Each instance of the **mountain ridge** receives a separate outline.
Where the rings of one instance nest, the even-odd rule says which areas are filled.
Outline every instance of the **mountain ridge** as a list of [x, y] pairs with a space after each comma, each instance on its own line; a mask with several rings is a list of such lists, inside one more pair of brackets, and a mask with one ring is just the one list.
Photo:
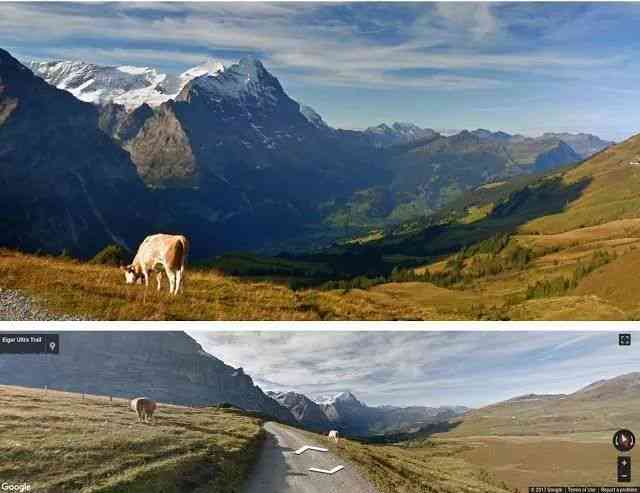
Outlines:
[[290, 410], [301, 423], [309, 428], [325, 432], [331, 429], [337, 429], [346, 435], [355, 436], [366, 436], [405, 432], [413, 432], [431, 424], [443, 423], [454, 417], [466, 412], [467, 408], [460, 406], [443, 406], [437, 407], [415, 406], [369, 406], [361, 401], [350, 391], [339, 392], [330, 399], [323, 398], [312, 400], [303, 394], [295, 392], [277, 392], [271, 391], [267, 393]]
[[[257, 58], [247, 57], [223, 69], [211, 61], [200, 69], [184, 71], [190, 78], [174, 98], [144, 103], [132, 110], [114, 100], [98, 105], [83, 103], [64, 90], [47, 91], [40, 97], [58, 99], [57, 112], [67, 114], [66, 104], [83, 109], [87, 116], [83, 136], [96, 127], [113, 139], [82, 138], [79, 127], [67, 134], [76, 134], [75, 147], [84, 147], [84, 154], [96, 153], [99, 161], [122, 160], [127, 171], [120, 193], [130, 200], [109, 200], [112, 210], [102, 211], [101, 198], [108, 188], [95, 191], [86, 175], [83, 183], [64, 174], [51, 176], [51, 185], [76, 187], [85, 208], [94, 214], [73, 220], [77, 207], [70, 204], [60, 215], [56, 240], [45, 227], [36, 228], [28, 241], [19, 240], [19, 225], [29, 211], [29, 186], [43, 179], [34, 173], [23, 187], [13, 187], [21, 205], [10, 222], [15, 231], [8, 231], [4, 245], [35, 251], [40, 249], [57, 254], [66, 248], [83, 257], [92, 256], [109, 243], [122, 243], [130, 249], [151, 229], [179, 231], [193, 238], [193, 258], [210, 258], [227, 250], [269, 248], [281, 250], [326, 247], [338, 238], [381, 225], [397, 224], [409, 218], [424, 217], [470, 188], [511, 174], [535, 172], [579, 159], [568, 147], [551, 138], [531, 150], [533, 140], [510, 144], [509, 150], [495, 139], [483, 139], [467, 131], [447, 138], [429, 130], [429, 138], [382, 148], [373, 145], [366, 133], [334, 129], [326, 125], [320, 115], [289, 97], [278, 80]], [[6, 97], [0, 117], [0, 140], [4, 133], [8, 149], [21, 139], [39, 139], [41, 131], [35, 118], [18, 134], [9, 134], [11, 120], [21, 111]], [[57, 140], [45, 148], [30, 145], [32, 153], [20, 155], [11, 167], [28, 169], [31, 163], [53, 159], [78, 161], [68, 156], [71, 145]], [[118, 76], [103, 75], [104, 84], [123, 80], [137, 91], [142, 77], [144, 88], [158, 87], [145, 80], [151, 69], [123, 66], [107, 68]], [[53, 82], [78, 88], [102, 69], [92, 65], [77, 81], [64, 70]], [[412, 124], [395, 123], [394, 130], [414, 135], [422, 129]], [[93, 241], [85, 241], [77, 230], [101, 230]], [[103, 170], [94, 164], [94, 182], [110, 180], [96, 178]], [[48, 107], [51, 123], [60, 117]], [[27, 87], [43, 87], [32, 81]], [[123, 207], [133, 199], [138, 204]], [[123, 152], [111, 149], [115, 143]]]

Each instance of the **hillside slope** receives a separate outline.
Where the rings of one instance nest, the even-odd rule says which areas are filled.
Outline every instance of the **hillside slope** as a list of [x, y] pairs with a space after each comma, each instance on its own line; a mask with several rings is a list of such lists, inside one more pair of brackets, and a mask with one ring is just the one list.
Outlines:
[[0, 464], [0, 473], [5, 482], [19, 484], [27, 482], [33, 491], [48, 493], [105, 493], [161, 491], [175, 493], [190, 493], [203, 490], [230, 493], [238, 491], [258, 453], [263, 436], [260, 420], [234, 410], [209, 408], [197, 409], [160, 403], [154, 425], [139, 423], [127, 400], [97, 396], [0, 386], [0, 418], [6, 428], [0, 449], [3, 459]]
[[635, 411], [639, 403], [640, 373], [630, 373], [591, 384], [575, 392], [565, 395], [531, 395], [523, 396], [471, 411], [459, 419], [460, 424], [444, 435], [451, 436], [559, 435], [565, 435], [571, 433], [587, 433], [609, 437], [620, 428], [637, 429], [640, 424], [640, 418]]

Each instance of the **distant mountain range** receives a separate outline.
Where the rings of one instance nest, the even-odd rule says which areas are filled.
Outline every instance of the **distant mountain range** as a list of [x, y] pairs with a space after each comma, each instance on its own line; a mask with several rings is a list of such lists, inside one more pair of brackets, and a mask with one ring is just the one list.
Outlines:
[[445, 422], [466, 412], [467, 408], [460, 406], [426, 407], [421, 406], [401, 407], [390, 406], [370, 407], [359, 400], [349, 391], [340, 393], [329, 399], [325, 399], [315, 402], [302, 394], [291, 392], [268, 392], [267, 394], [285, 407], [287, 407], [301, 424], [308, 428], [323, 431], [330, 429], [336, 429], [350, 436], [366, 436], [405, 432], [409, 433], [414, 432], [430, 424]]
[[109, 243], [118, 243], [132, 250], [147, 233], [156, 230], [179, 231], [193, 238], [192, 258], [208, 258], [231, 249], [304, 248], [331, 243], [335, 238], [377, 225], [395, 223], [428, 213], [465, 191], [489, 180], [547, 169], [580, 160], [583, 153], [607, 144], [592, 136], [565, 136], [573, 145], [553, 135], [534, 139], [479, 130], [447, 137], [412, 124], [380, 125], [361, 132], [330, 128], [316, 111], [289, 98], [278, 80], [258, 60], [249, 56], [226, 68], [213, 60], [174, 76], [145, 67], [110, 67], [74, 61], [28, 62], [29, 69], [0, 49], [0, 182], [11, 189], [0, 200], [7, 217], [0, 229], [1, 244], [26, 250], [67, 251], [88, 257]]

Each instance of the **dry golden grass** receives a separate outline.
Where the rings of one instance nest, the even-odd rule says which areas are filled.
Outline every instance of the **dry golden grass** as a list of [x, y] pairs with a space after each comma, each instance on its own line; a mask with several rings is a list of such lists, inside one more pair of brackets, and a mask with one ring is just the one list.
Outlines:
[[[424, 282], [386, 283], [364, 290], [358, 289], [325, 291], [317, 289], [291, 290], [280, 280], [252, 280], [222, 275], [214, 271], [188, 269], [185, 293], [177, 297], [169, 296], [165, 287], [159, 294], [152, 285], [147, 292], [142, 285], [125, 285], [122, 273], [116, 268], [47, 257], [41, 257], [0, 250], [0, 286], [24, 291], [54, 314], [74, 315], [99, 320], [459, 320], [480, 319], [553, 320], [628, 320], [640, 317], [640, 304], [633, 295], [640, 276], [640, 219], [614, 221], [593, 227], [546, 235], [514, 235], [513, 241], [532, 249], [536, 256], [523, 270], [508, 270], [495, 275], [472, 278], [447, 288]], [[526, 300], [527, 288], [537, 283], [559, 278], [572, 279], [578, 263], [587, 264], [596, 252], [606, 251], [616, 259], [581, 279], [578, 288], [556, 297]], [[437, 273], [447, 269], [447, 257], [415, 271]], [[467, 269], [472, 265], [472, 259], [466, 259]]]
[[[352, 290], [346, 293], [341, 290], [327, 291], [314, 290], [294, 291], [279, 283], [267, 281], [251, 281], [219, 274], [213, 271], [188, 270], [184, 294], [174, 297], [168, 295], [166, 287], [159, 294], [151, 285], [146, 293], [143, 285], [125, 285], [122, 273], [115, 267], [94, 265], [56, 258], [32, 256], [0, 249], [0, 287], [19, 289], [32, 296], [54, 314], [71, 314], [99, 320], [375, 320], [410, 319], [450, 319], [464, 316], [464, 311], [453, 309], [454, 302], [443, 304], [447, 291], [431, 285], [397, 285], [397, 292], [391, 284], [368, 290]], [[432, 291], [440, 294], [431, 303], [428, 298]]]
[[527, 492], [529, 486], [589, 485], [614, 486], [618, 484], [616, 475], [615, 460], [609, 437], [605, 440], [591, 442], [569, 437], [557, 438], [528, 437], [524, 438], [502, 437], [479, 437], [464, 441], [471, 447], [460, 455], [465, 460], [479, 467], [489, 470], [494, 477], [521, 492]]
[[576, 290], [576, 294], [594, 294], [603, 300], [629, 313], [636, 320], [640, 314], [640, 299], [638, 295], [640, 287], [640, 250], [633, 250], [590, 274], [582, 281]]
[[70, 492], [79, 493], [140, 493], [154, 491], [177, 493], [211, 491], [231, 493], [237, 491], [258, 451], [263, 434], [260, 421], [235, 411], [210, 408], [197, 409], [160, 404], [154, 424], [138, 423], [134, 412], [129, 409], [128, 401], [94, 396], [83, 398], [78, 394], [4, 386], [0, 386], [0, 477], [5, 481], [17, 483], [29, 482], [33, 491], [52, 493]]
[[285, 320], [318, 319], [318, 314], [298, 307], [301, 303], [300, 296], [284, 286], [268, 282], [241, 281], [212, 272], [187, 271], [184, 295], [173, 297], [168, 294], [166, 282], [163, 291], [157, 292], [151, 284], [145, 296], [145, 287], [140, 285], [125, 285], [124, 278], [119, 268], [87, 264], [53, 258], [38, 257], [0, 250], [0, 286], [23, 290], [45, 304], [47, 309], [54, 313], [74, 314], [100, 320], [254, 320], [258, 319]]
[[615, 451], [611, 444], [612, 433], [621, 428], [636, 429], [640, 424], [640, 417], [637, 412], [638, 398], [634, 393], [626, 390], [627, 382], [619, 382], [619, 388], [609, 387], [606, 394], [577, 393], [564, 398], [534, 398], [503, 402], [472, 411], [463, 416], [459, 424], [446, 433], [438, 434], [438, 438], [448, 442], [465, 444], [469, 447], [460, 454], [462, 458], [476, 465], [490, 470], [494, 476], [510, 485], [527, 492], [527, 486], [574, 485], [616, 485]]

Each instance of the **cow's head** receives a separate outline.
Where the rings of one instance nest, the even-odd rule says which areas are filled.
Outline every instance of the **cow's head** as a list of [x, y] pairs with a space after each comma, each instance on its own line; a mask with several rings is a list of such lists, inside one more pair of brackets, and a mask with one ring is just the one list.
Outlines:
[[138, 280], [138, 279], [142, 277], [142, 274], [137, 272], [133, 265], [129, 265], [127, 266], [123, 266], [120, 268], [124, 271], [125, 279], [126, 284], [135, 284]]

